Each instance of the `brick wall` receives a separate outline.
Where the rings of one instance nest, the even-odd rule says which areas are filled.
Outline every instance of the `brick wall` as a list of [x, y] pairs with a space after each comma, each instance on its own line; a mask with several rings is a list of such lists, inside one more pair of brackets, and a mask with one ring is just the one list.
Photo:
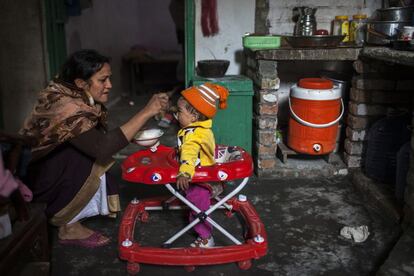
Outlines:
[[[359, 167], [363, 167], [367, 136], [373, 123], [382, 117], [386, 116], [391, 109], [399, 108], [403, 108], [407, 109], [413, 113], [414, 95], [414, 82], [413, 78], [414, 72], [414, 68], [385, 63], [380, 61], [366, 60], [359, 60], [354, 62], [354, 68], [358, 75], [354, 77], [350, 94], [350, 99], [347, 120], [346, 138], [344, 144], [344, 160], [348, 167], [352, 168]], [[410, 164], [407, 179], [407, 185], [404, 197], [404, 224], [406, 228], [413, 223], [414, 219], [414, 137], [412, 134], [411, 141]], [[413, 116], [412, 127], [414, 124], [414, 118]]]
[[348, 167], [352, 168], [357, 167], [361, 167], [364, 155], [366, 141], [370, 126], [380, 118], [386, 116], [389, 111], [394, 108], [405, 108], [411, 111], [414, 88], [414, 80], [412, 80], [412, 70], [399, 66], [395, 66], [377, 61], [365, 61], [359, 60], [354, 62], [354, 68], [357, 74], [353, 79], [348, 108], [346, 135], [344, 146], [345, 150], [344, 155], [344, 160]]

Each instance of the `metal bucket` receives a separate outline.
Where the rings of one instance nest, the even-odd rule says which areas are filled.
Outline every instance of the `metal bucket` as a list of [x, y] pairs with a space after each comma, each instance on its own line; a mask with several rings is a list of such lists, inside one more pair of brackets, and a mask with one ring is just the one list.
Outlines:
[[320, 72], [320, 77], [326, 79], [331, 80], [334, 84], [341, 92], [341, 97], [344, 99], [345, 103], [348, 98], [348, 93], [350, 86], [350, 79], [347, 75], [335, 72], [327, 71], [324, 71]]

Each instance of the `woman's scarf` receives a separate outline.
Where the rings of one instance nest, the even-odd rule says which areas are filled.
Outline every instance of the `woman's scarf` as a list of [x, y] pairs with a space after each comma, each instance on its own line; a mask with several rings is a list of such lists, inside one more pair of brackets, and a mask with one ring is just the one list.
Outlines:
[[26, 120], [20, 132], [20, 134], [34, 138], [35, 142], [32, 148], [32, 155], [33, 159], [37, 159], [45, 155], [61, 144], [95, 127], [99, 123], [105, 127], [106, 125], [106, 108], [100, 103], [93, 104], [89, 103], [89, 99], [85, 92], [73, 85], [67, 84], [56, 80], [50, 82], [48, 86], [43, 90], [39, 94], [37, 102], [31, 114]]

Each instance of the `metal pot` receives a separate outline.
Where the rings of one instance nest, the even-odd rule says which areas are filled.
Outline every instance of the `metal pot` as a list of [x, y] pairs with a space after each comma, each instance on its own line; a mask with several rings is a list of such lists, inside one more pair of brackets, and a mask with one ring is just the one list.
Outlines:
[[399, 31], [403, 29], [404, 26], [410, 25], [410, 21], [405, 22], [387, 21], [368, 21], [367, 24], [366, 42], [369, 44], [382, 45], [388, 45], [392, 41], [398, 38]]
[[414, 11], [414, 6], [410, 6], [412, 7], [393, 7], [381, 9], [377, 9], [374, 16], [375, 20], [382, 21], [411, 21]]
[[320, 77], [326, 79], [331, 80], [334, 84], [336, 86], [340, 89], [341, 93], [341, 97], [345, 100], [347, 100], [348, 96], [348, 91], [350, 87], [350, 82], [352, 77], [346, 74], [333, 71], [321, 71], [320, 73]]

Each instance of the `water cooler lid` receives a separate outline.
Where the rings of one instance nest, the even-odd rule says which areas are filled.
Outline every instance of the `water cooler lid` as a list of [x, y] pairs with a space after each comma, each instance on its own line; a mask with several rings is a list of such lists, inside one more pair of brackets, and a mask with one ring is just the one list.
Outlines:
[[299, 83], [292, 86], [290, 92], [290, 96], [296, 98], [308, 100], [335, 100], [341, 98], [341, 89], [330, 80], [318, 78], [307, 78], [299, 80]]
[[302, 88], [315, 89], [329, 89], [333, 88], [333, 83], [331, 80], [320, 78], [303, 78], [299, 80], [298, 86]]

